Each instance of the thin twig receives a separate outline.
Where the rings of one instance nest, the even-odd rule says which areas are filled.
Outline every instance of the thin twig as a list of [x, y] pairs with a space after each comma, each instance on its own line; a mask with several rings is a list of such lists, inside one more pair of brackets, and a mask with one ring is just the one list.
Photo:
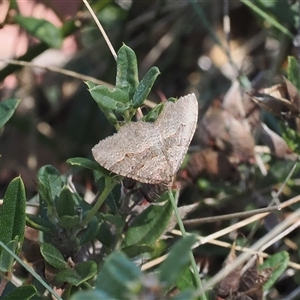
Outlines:
[[[62, 68], [51, 66], [46, 66], [40, 65], [30, 62], [17, 60], [9, 59], [0, 59], [0, 61], [2, 61], [9, 64], [22, 66], [24, 67], [37, 68], [46, 70], [51, 72], [55, 72], [81, 80], [85, 81], [89, 81], [96, 84], [103, 85], [104, 85], [113, 90], [114, 86], [106, 82], [100, 80], [93, 77], [69, 70], [64, 69]], [[147, 99], [144, 102], [145, 105], [150, 108], [154, 108], [157, 104]]]
[[[298, 165], [297, 161], [293, 166], [287, 177], [286, 177], [284, 181], [280, 187], [275, 195], [276, 198], [278, 199], [279, 196], [282, 192], [287, 183], [287, 182], [291, 177], [295, 171], [295, 170]], [[279, 206], [278, 209], [281, 209]]]
[[[176, 216], [177, 222], [183, 237], [186, 237], [187, 235], [183, 224], [180, 215], [177, 205], [177, 202], [179, 194], [177, 190], [176, 197], [176, 201], [175, 199], [171, 190], [170, 190], [168, 194], [172, 205], [175, 216]], [[196, 285], [198, 289], [202, 289], [203, 286], [201, 281], [195, 260], [195, 259], [191, 250], [190, 249], [189, 253], [191, 265], [193, 272], [193, 277], [195, 281]], [[201, 295], [201, 299], [206, 300], [206, 297], [204, 293]]]
[[73, 71], [64, 69], [62, 68], [51, 66], [46, 66], [35, 64], [31, 62], [17, 60], [11, 59], [0, 59], [0, 61], [10, 64], [17, 65], [25, 67], [36, 68], [43, 69], [49, 71], [58, 73], [78, 79], [82, 80], [83, 81], [88, 81], [92, 82], [96, 84], [103, 85], [113, 88], [114, 86], [103, 81], [102, 81], [90, 76], [81, 74]]
[[[271, 256], [265, 252], [261, 251], [253, 251], [253, 249], [236, 245], [235, 248], [236, 251], [245, 252], [249, 252], [254, 255], [255, 254], [263, 258], [267, 258]], [[232, 248], [232, 244], [230, 243], [218, 240], [210, 240], [205, 242], [211, 244], [221, 247], [226, 248]], [[293, 268], [299, 270], [300, 270], [300, 264], [293, 262], [289, 262], [288, 265]], [[178, 231], [174, 230], [172, 232], [173, 234], [181, 236], [181, 233], [177, 230]], [[197, 238], [202, 241], [203, 241], [205, 237], [203, 236], [198, 235]]]
[[228, 0], [223, 0], [223, 29], [226, 37], [226, 41], [229, 54], [230, 52], [230, 32], [231, 30], [230, 25], [229, 8], [229, 4]]
[[[276, 236], [267, 243], [262, 246], [261, 249], [258, 250], [258, 252], [262, 252], [269, 247], [274, 244], [278, 241], [282, 239], [287, 235], [296, 229], [300, 226], [300, 221], [298, 221]], [[259, 253], [254, 253], [254, 255], [246, 264], [241, 271], [241, 275], [242, 274], [252, 266], [256, 259], [256, 257], [258, 254]]]
[[203, 223], [207, 223], [214, 222], [222, 220], [226, 220], [234, 218], [242, 218], [251, 216], [263, 213], [266, 215], [273, 211], [277, 211], [281, 209], [285, 208], [300, 201], [300, 195], [297, 196], [286, 201], [282, 203], [281, 204], [279, 208], [278, 205], [277, 205], [259, 209], [251, 210], [252, 211], [241, 212], [223, 215], [211, 217], [202, 218], [196, 219], [192, 219], [183, 221], [184, 225], [188, 225], [195, 226]]
[[263, 214], [258, 214], [250, 217], [246, 219], [229, 226], [222, 229], [207, 236], [200, 241], [194, 246], [196, 247], [206, 243], [211, 240], [213, 240], [230, 233], [233, 231], [234, 231], [251, 223], [263, 218], [269, 214], [267, 213], [261, 213]]
[[[196, 235], [197, 239], [200, 241], [202, 245], [207, 243], [215, 245], [220, 247], [227, 248], [231, 248], [232, 244], [222, 241], [215, 239], [207, 239], [207, 237]], [[141, 268], [142, 271], [148, 270], [163, 262], [166, 258], [167, 254], [161, 256], [142, 265]], [[258, 251], [254, 251], [253, 249], [236, 245], [235, 250], [242, 252], [248, 252], [252, 254], [253, 255], [257, 254], [259, 256], [264, 258], [268, 258], [270, 255], [264, 252], [262, 252], [262, 250]], [[297, 270], [300, 270], [300, 264], [290, 261], [288, 264], [288, 266]], [[182, 236], [182, 235], [181, 231], [177, 230], [172, 230], [171, 233], [178, 236]], [[192, 247], [193, 248], [198, 247], [198, 243]], [[188, 236], [191, 233], [187, 233]], [[290, 231], [289, 227], [288, 230]]]
[[117, 59], [117, 55], [106, 33], [100, 22], [97, 18], [91, 7], [87, 1], [88, 0], [83, 0], [84, 3], [91, 14], [94, 20], [102, 34], [113, 56], [116, 61]]
[[259, 250], [262, 251], [263, 251], [268, 248], [272, 245], [278, 241], [282, 239], [296, 229], [300, 226], [300, 220], [299, 220], [291, 226], [287, 228], [287, 229], [283, 231], [267, 243], [263, 245], [263, 247]]

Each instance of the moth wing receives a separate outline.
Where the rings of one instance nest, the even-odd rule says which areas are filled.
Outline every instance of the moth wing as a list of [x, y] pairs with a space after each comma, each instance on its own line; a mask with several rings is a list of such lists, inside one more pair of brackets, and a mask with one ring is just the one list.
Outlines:
[[100, 165], [112, 172], [122, 176], [129, 177], [141, 182], [153, 184], [170, 181], [171, 176], [170, 171], [170, 167], [162, 150], [161, 138], [154, 124], [140, 121], [142, 122], [134, 122], [124, 125], [119, 131], [119, 132], [105, 139], [100, 141], [97, 145], [93, 147], [92, 152], [95, 159]]

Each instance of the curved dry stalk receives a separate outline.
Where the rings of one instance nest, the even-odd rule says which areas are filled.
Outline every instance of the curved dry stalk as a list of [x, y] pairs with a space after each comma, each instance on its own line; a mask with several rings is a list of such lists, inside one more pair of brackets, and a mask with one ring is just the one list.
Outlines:
[[[208, 243], [218, 245], [218, 246], [230, 248], [232, 245], [228, 243], [216, 240], [218, 238], [227, 234], [233, 231], [243, 227], [251, 223], [263, 218], [268, 215], [271, 211], [278, 210], [278, 206], [273, 206], [266, 209], [273, 209], [267, 212], [258, 214], [256, 212], [261, 212], [265, 209], [257, 209], [250, 212], [257, 214], [249, 218], [227, 227], [219, 231], [205, 237], [201, 236], [197, 236], [199, 242], [194, 245], [193, 249], [201, 245]], [[257, 254], [262, 257], [268, 257], [269, 255], [263, 252], [263, 248], [257, 251], [252, 248], [237, 246], [236, 245], [235, 249], [242, 252], [250, 253], [250, 255]], [[142, 265], [141, 270], [147, 270], [159, 264], [164, 261], [167, 255], [163, 255]], [[273, 238], [269, 240], [268, 244], [270, 245], [276, 242], [278, 237], [280, 237], [279, 239], [286, 235], [299, 226], [298, 222], [287, 229], [279, 233]], [[297, 196], [281, 204], [281, 209], [289, 206], [300, 201], [300, 196]], [[203, 218], [203, 220], [210, 219], [215, 221], [220, 219], [218, 217], [225, 217], [229, 219], [237, 216], [235, 214], [230, 214], [222, 216], [207, 218]], [[298, 270], [300, 270], [300, 265], [293, 262], [289, 262], [289, 266]], [[172, 234], [180, 236], [182, 235], [180, 231], [175, 229], [171, 231]], [[236, 213], [244, 216], [249, 212], [245, 212], [245, 214], [241, 213]]]
[[[287, 177], [286, 177], [284, 181], [276, 193], [272, 194], [273, 200], [276, 204], [280, 203], [278, 196], [279, 198], [279, 196], [282, 192], [287, 183], [287, 182], [291, 177], [295, 171], [295, 170], [298, 165], [297, 161], [293, 166]], [[281, 209], [281, 205], [282, 207], [281, 203], [280, 206], [279, 205], [278, 209]]]
[[84, 3], [91, 14], [94, 20], [102, 34], [113, 56], [115, 60], [117, 59], [117, 55], [106, 33], [100, 22], [93, 11], [91, 7], [87, 1], [88, 0], [83, 0]]
[[10, 64], [17, 65], [25, 67], [36, 68], [42, 69], [53, 72], [58, 73], [78, 79], [82, 80], [83, 81], [89, 81], [95, 83], [95, 84], [104, 85], [108, 87], [113, 88], [114, 86], [110, 84], [87, 75], [81, 74], [77, 72], [53, 66], [45, 66], [37, 64], [30, 62], [20, 60], [8, 59], [1, 59], [0, 57], [0, 61]]
[[230, 24], [229, 9], [229, 1], [227, 0], [223, 0], [223, 30], [225, 34], [226, 38], [227, 47], [230, 54], [230, 42], [231, 28]]
[[[300, 226], [300, 222], [297, 222], [300, 217], [300, 209], [289, 215], [285, 220], [280, 223], [267, 234], [259, 240], [251, 247], [252, 251], [258, 252], [266, 244], [280, 234], [285, 230], [296, 222]], [[224, 277], [235, 269], [239, 266], [243, 264], [250, 259], [253, 254], [248, 252], [242, 254], [230, 265], [224, 268], [218, 273], [204, 284], [204, 289], [199, 291], [199, 295], [203, 294], [206, 291], [212, 288], [221, 281]]]
[[267, 215], [271, 212], [280, 210], [287, 207], [300, 201], [300, 195], [297, 196], [292, 198], [280, 204], [280, 206], [276, 205], [259, 209], [252, 210], [244, 212], [240, 212], [236, 213], [222, 215], [218, 216], [187, 220], [183, 221], [184, 225], [190, 225], [195, 226], [204, 223], [216, 222], [222, 220], [226, 220], [236, 218], [242, 218], [260, 214], [263, 214], [263, 217]]
[[[217, 238], [227, 234], [228, 233], [232, 232], [232, 231], [247, 225], [266, 216], [269, 213], [265, 213], [263, 214], [259, 214], [255, 216], [253, 216], [247, 219], [230, 226], [210, 235], [205, 237], [198, 236], [199, 242], [195, 243], [192, 248], [194, 249], [195, 248], [201, 245], [208, 243], [217, 239]], [[167, 255], [164, 255], [154, 260], [144, 264], [143, 265], [141, 269], [144, 270], [150, 269], [152, 267], [160, 263], [165, 259]], [[175, 229], [171, 231], [172, 234], [180, 236], [182, 235], [181, 231]]]
[[[266, 253], [261, 251], [257, 252], [253, 251], [253, 249], [236, 245], [235, 248], [236, 251], [245, 252], [249, 252], [254, 255], [257, 255], [263, 258], [268, 258], [270, 255]], [[227, 248], [232, 248], [232, 244], [230, 243], [218, 240], [213, 240], [206, 242], [220, 247]], [[300, 264], [290, 261], [288, 264], [288, 266], [297, 270], [300, 270]], [[198, 237], [198, 238], [202, 239], [205, 237], [199, 236]]]
[[261, 248], [261, 251], [263, 251], [268, 248], [272, 245], [286, 236], [296, 229], [300, 226], [300, 220], [297, 221], [297, 222], [292, 225], [272, 239]]
[[[212, 240], [214, 240], [229, 233], [247, 225], [260, 219], [263, 218], [269, 214], [267, 213], [261, 213], [263, 214], [258, 214], [250, 217], [235, 224], [229, 226], [225, 228], [207, 236], [199, 240], [199, 242], [194, 245], [193, 248], [195, 248], [203, 244], [207, 243]], [[179, 231], [177, 230], [172, 230], [171, 233], [176, 234], [178, 235]]]
[[166, 255], [163, 255], [146, 263], [144, 263], [141, 267], [141, 271], [143, 271], [151, 269], [151, 268], [156, 266], [163, 262], [166, 258], [167, 258], [168, 254], [164, 254]]
[[[68, 70], [62, 68], [51, 66], [45, 66], [37, 64], [30, 62], [18, 60], [10, 59], [1, 59], [0, 57], [0, 61], [2, 61], [9, 64], [17, 65], [25, 67], [36, 68], [43, 69], [48, 71], [57, 73], [72, 77], [83, 81], [89, 81], [93, 83], [106, 86], [113, 90], [114, 86], [108, 83], [90, 76], [79, 73], [74, 71]], [[144, 102], [145, 105], [150, 108], [154, 108], [157, 104], [147, 99]]]
[[[143, 271], [148, 270], [163, 262], [166, 258], [167, 254], [161, 256], [146, 263], [145, 263], [141, 266], [141, 270]], [[258, 251], [260, 252], [253, 251], [253, 249], [236, 245], [235, 248], [236, 251], [244, 252], [248, 252], [252, 254], [253, 255], [257, 255], [263, 258], [268, 258], [270, 255], [264, 252]], [[207, 243], [221, 247], [230, 249], [233, 246], [230, 243], [222, 241], [215, 239], [217, 240], [212, 240], [205, 242]], [[300, 264], [299, 264], [295, 262], [289, 261], [288, 266], [294, 269], [299, 270], [300, 270]], [[175, 231], [171, 232], [176, 235], [177, 235], [181, 236], [181, 232], [173, 230]], [[198, 235], [193, 234], [199, 239], [203, 240], [205, 237]]]

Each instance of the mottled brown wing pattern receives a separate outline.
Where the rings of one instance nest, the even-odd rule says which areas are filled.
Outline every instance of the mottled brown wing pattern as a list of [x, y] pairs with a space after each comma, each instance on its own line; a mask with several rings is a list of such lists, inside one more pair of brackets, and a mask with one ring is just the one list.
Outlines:
[[[163, 111], [158, 118], [155, 123], [159, 129], [163, 138], [164, 149], [166, 150], [166, 158], [171, 161], [172, 171], [173, 176], [178, 170], [181, 165], [195, 131], [198, 117], [198, 103], [194, 94], [190, 94], [178, 99], [177, 103], [167, 102]], [[172, 122], [168, 121], [172, 119]]]
[[154, 123], [141, 122], [132, 122], [123, 126], [117, 133], [99, 142], [92, 150], [93, 155], [96, 161], [102, 166], [110, 171], [120, 175], [134, 179], [143, 183], [155, 184], [162, 183], [168, 183], [172, 181], [174, 175], [178, 170], [182, 162], [194, 133], [196, 126], [198, 114], [198, 104], [194, 93], [180, 98], [176, 103], [167, 102], [162, 112]]

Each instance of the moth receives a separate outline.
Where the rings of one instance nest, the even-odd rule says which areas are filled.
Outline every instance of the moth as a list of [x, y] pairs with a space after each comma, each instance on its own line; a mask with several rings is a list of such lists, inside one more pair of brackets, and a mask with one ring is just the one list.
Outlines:
[[166, 102], [162, 111], [154, 123], [141, 121], [126, 123], [117, 133], [102, 140], [92, 148], [92, 153], [95, 159], [101, 166], [114, 173], [126, 177], [131, 178], [142, 183], [151, 184], [164, 184], [168, 186], [172, 183], [175, 174], [181, 165], [195, 131], [198, 117], [198, 102], [195, 94], [189, 94], [180, 98], [175, 102]]

